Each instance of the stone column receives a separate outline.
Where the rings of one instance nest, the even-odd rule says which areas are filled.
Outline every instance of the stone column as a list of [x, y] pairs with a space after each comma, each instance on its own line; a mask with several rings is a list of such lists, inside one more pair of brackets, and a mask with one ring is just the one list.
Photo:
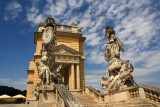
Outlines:
[[72, 83], [71, 81], [72, 86], [71, 84], [72, 88], [70, 89], [75, 89], [75, 75], [74, 68], [74, 64], [71, 64], [71, 79]]
[[79, 64], [77, 64], [76, 67], [77, 79], [77, 89], [80, 89], [80, 75]]

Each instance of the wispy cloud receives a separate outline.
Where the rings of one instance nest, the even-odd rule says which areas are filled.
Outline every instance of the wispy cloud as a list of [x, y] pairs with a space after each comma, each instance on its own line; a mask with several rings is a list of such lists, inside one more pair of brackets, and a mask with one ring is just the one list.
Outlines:
[[101, 79], [102, 75], [97, 75], [93, 74], [95, 75], [90, 74], [92, 75], [87, 75], [85, 76], [86, 86], [92, 86], [98, 90], [100, 90], [101, 84], [100, 86], [99, 82]]
[[141, 76], [143, 77], [135, 77], [134, 79], [137, 83], [138, 84], [143, 84], [151, 86], [158, 88], [160, 88], [160, 79], [159, 78], [155, 78], [147, 77]]
[[15, 80], [8, 78], [0, 78], [0, 85], [10, 86], [21, 89], [26, 89], [27, 85], [27, 79], [23, 79]]
[[33, 7], [28, 9], [27, 12], [27, 20], [28, 22], [32, 22], [31, 25], [32, 26], [36, 26], [34, 25], [38, 24], [39, 21], [44, 20], [46, 19], [41, 15], [43, 14], [39, 14], [39, 9], [37, 9], [37, 8], [33, 6]]
[[[41, 10], [42, 12], [33, 5], [27, 9], [27, 21], [34, 25], [36, 25], [38, 21], [44, 21], [45, 18], [49, 16], [53, 17], [57, 23], [66, 24], [70, 24], [70, 21], [75, 21], [79, 22], [79, 25], [83, 27], [83, 36], [87, 37], [85, 44], [84, 50], [86, 57], [86, 64], [94, 64], [101, 66], [107, 65], [107, 64], [104, 58], [104, 51], [106, 43], [104, 36], [105, 25], [111, 25], [115, 30], [117, 35], [124, 44], [125, 53], [121, 53], [121, 57], [123, 61], [130, 60], [131, 63], [133, 63], [135, 69], [133, 73], [134, 76], [145, 76], [154, 73], [159, 72], [160, 59], [160, 42], [159, 44], [160, 38], [159, 34], [160, 28], [160, 18], [159, 20], [160, 12], [156, 9], [158, 3], [154, 3], [153, 1], [145, 0], [137, 1], [139, 0], [133, 0], [123, 1], [119, 2], [118, 0], [110, 1], [106, 0], [96, 1], [89, 0], [71, 1], [72, 0], [66, 1], [60, 1], [46, 0], [47, 2]], [[91, 74], [93, 78], [100, 78], [100, 76], [96, 77], [93, 71]], [[89, 80], [87, 75], [86, 79], [87, 85]], [[81, 7], [85, 5], [82, 9]]]
[[8, 4], [7, 5], [5, 9], [4, 20], [6, 20], [6, 21], [10, 19], [14, 19], [18, 17], [19, 13], [22, 12], [22, 8], [21, 4], [16, 1], [14, 1]]

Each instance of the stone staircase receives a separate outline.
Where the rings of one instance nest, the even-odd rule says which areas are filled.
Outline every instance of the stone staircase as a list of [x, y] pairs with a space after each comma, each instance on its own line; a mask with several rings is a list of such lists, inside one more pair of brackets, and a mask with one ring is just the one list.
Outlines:
[[107, 105], [105, 104], [101, 104], [95, 101], [94, 99], [95, 98], [88, 94], [73, 94], [76, 99], [85, 107], [104, 107]]
[[[108, 103], [104, 103], [104, 100], [98, 100], [96, 99], [100, 97], [98, 96], [102, 96], [101, 93], [97, 92], [96, 90], [91, 88], [92, 87], [89, 87], [88, 94], [86, 90], [83, 94], [73, 93], [71, 94], [63, 84], [59, 84], [55, 86], [57, 87], [55, 88], [57, 88], [60, 95], [64, 101], [67, 107], [160, 107], [160, 104], [155, 102], [154, 100], [144, 99], [142, 99], [138, 97], [134, 97], [129, 100], [123, 100], [118, 102]], [[121, 97], [120, 95], [119, 97]]]
[[119, 102], [106, 104], [102, 103], [95, 102], [93, 97], [91, 95], [87, 94], [73, 94], [76, 99], [85, 107], [160, 107], [160, 106], [155, 105], [155, 104], [150, 102], [146, 100], [137, 98], [126, 101]]
[[93, 97], [87, 94], [73, 94], [75, 97], [81, 104], [85, 105], [94, 104], [98, 104], [95, 102]]

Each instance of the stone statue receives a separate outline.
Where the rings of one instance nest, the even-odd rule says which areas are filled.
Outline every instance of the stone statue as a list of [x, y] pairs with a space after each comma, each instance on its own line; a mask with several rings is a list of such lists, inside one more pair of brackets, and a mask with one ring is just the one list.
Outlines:
[[119, 38], [115, 36], [115, 31], [112, 30], [112, 27], [108, 26], [106, 26], [105, 37], [107, 45], [104, 52], [104, 56], [107, 62], [108, 62], [107, 74], [108, 75], [101, 78], [104, 80], [100, 81], [100, 84], [102, 84], [102, 89], [103, 89], [108, 92], [109, 91], [113, 89], [118, 89], [134, 85], [134, 83], [135, 83], [131, 74], [133, 71], [133, 66], [131, 63], [129, 68], [128, 64], [129, 66], [129, 61], [123, 62], [121, 61], [120, 56], [120, 50], [124, 51], [123, 45]]
[[45, 23], [44, 26], [45, 28], [43, 32], [42, 39], [42, 45], [41, 54], [42, 56], [40, 60], [36, 62], [36, 66], [37, 66], [38, 73], [40, 80], [39, 82], [33, 91], [33, 92], [36, 97], [36, 100], [39, 95], [39, 91], [38, 91], [40, 87], [41, 84], [42, 88], [42, 92], [45, 93], [45, 86], [48, 85], [53, 85], [53, 87], [55, 83], [59, 83], [55, 81], [60, 81], [61, 76], [62, 77], [60, 73], [58, 72], [64, 67], [61, 65], [60, 64], [58, 68], [55, 68], [55, 63], [54, 50], [56, 43], [57, 45], [56, 36], [56, 26], [55, 22], [53, 18], [47, 18]]
[[37, 100], [39, 96], [40, 86], [40, 84], [38, 82], [36, 86], [33, 90], [33, 96], [34, 94], [33, 98]]

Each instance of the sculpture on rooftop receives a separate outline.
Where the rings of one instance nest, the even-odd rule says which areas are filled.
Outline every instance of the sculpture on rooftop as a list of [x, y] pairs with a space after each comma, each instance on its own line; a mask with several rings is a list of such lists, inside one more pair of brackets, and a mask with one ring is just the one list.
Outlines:
[[108, 62], [107, 74], [108, 75], [101, 78], [104, 79], [100, 81], [100, 84], [102, 84], [102, 89], [108, 92], [112, 90], [119, 89], [131, 86], [133, 86], [135, 82], [134, 83], [133, 76], [131, 74], [133, 71], [133, 66], [130, 62], [130, 67], [129, 64], [129, 60], [125, 62], [122, 62], [121, 58], [120, 60], [120, 50], [124, 51], [123, 45], [119, 38], [115, 36], [115, 31], [112, 30], [112, 27], [108, 26], [106, 26], [105, 37], [107, 45], [104, 52], [104, 56], [107, 62]]

